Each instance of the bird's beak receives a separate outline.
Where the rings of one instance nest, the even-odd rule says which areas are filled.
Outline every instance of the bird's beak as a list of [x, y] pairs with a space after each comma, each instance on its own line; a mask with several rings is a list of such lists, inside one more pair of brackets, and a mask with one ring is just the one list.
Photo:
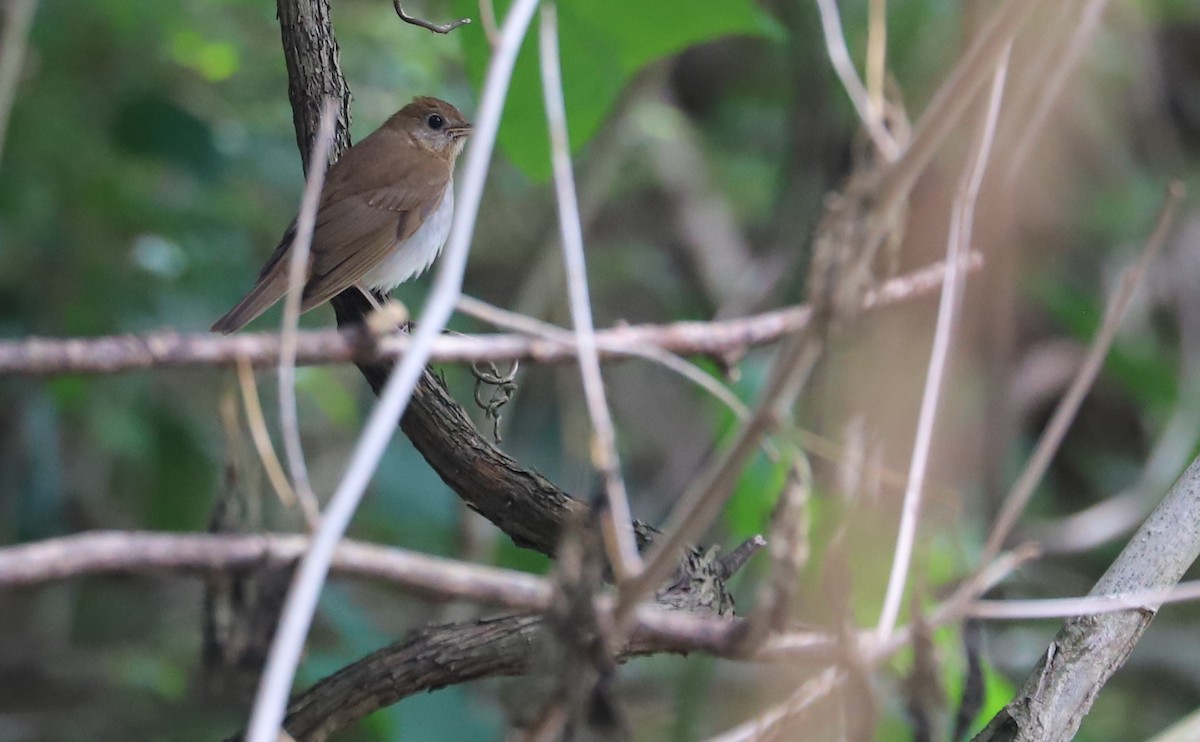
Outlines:
[[462, 138], [468, 136], [471, 132], [473, 128], [473, 125], [469, 123], [466, 123], [450, 128], [449, 131], [454, 138]]

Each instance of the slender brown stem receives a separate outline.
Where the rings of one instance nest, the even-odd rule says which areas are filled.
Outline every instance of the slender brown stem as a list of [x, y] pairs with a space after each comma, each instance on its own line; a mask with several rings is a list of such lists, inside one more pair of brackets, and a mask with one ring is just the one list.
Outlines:
[[[166, 367], [234, 366], [242, 358], [259, 367], [277, 364], [280, 353], [279, 335], [244, 333], [227, 336], [165, 332], [138, 336], [131, 335], [58, 339], [36, 338], [0, 342], [0, 375], [112, 374]], [[648, 348], [686, 356], [705, 356], [721, 360], [738, 357], [748, 348], [770, 344], [808, 325], [811, 313], [808, 305], [797, 305], [733, 320], [622, 326], [597, 331], [596, 337], [600, 358], [607, 361], [642, 356]], [[475, 362], [516, 360], [544, 363], [574, 362], [578, 353], [574, 343], [515, 334], [492, 334], [473, 336], [444, 335], [434, 340], [431, 362]], [[297, 365], [393, 360], [403, 356], [412, 342], [406, 334], [373, 338], [356, 325], [342, 330], [304, 331], [297, 333]], [[931, 293], [939, 288], [945, 265], [938, 263], [888, 281], [864, 297], [863, 310], [884, 309]], [[967, 268], [974, 271], [983, 265], [978, 255], [972, 255]]]
[[403, 21], [412, 25], [417, 26], [438, 34], [446, 34], [460, 27], [471, 23], [471, 18], [463, 18], [444, 24], [436, 24], [432, 22], [409, 15], [403, 8], [401, 0], [393, 0], [393, 6], [399, 18]]

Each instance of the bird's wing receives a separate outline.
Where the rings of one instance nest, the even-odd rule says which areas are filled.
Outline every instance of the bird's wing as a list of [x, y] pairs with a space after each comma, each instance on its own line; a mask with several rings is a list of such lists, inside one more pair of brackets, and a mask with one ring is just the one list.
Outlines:
[[303, 307], [307, 309], [316, 306], [354, 284], [386, 257], [396, 242], [409, 238], [437, 206], [449, 180], [449, 170], [441, 162], [416, 165], [402, 181], [404, 186], [387, 186], [356, 193], [346, 193], [344, 188], [336, 188], [327, 193], [318, 213], [312, 245], [312, 260], [309, 280], [304, 292]]

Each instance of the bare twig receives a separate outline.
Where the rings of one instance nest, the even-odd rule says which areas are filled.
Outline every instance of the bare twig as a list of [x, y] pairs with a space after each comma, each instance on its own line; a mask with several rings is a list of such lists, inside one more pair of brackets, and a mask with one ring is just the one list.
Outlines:
[[982, 553], [981, 562], [985, 564], [998, 552], [1028, 503], [1058, 449], [1078, 410], [1101, 368], [1134, 294], [1150, 264], [1167, 238], [1177, 208], [1184, 195], [1184, 187], [1180, 181], [1172, 181], [1168, 187], [1155, 228], [1143, 247], [1138, 261], [1124, 273], [1116, 290], [1109, 302], [1101, 325], [1077, 374], [1046, 427], [1026, 465], [1006, 497]]
[[[744, 418], [750, 414], [748, 408], [728, 387], [701, 369], [677, 355], [650, 344], [642, 346], [630, 345], [621, 347], [608, 342], [609, 331], [595, 333], [597, 352], [605, 359], [617, 354], [644, 359], [659, 364], [692, 382], [726, 405], [737, 417]], [[462, 296], [457, 307], [463, 313], [497, 326], [569, 345], [577, 350], [578, 346], [574, 336], [570, 331], [553, 324], [495, 306], [469, 296]]]
[[873, 115], [877, 118], [882, 118], [885, 104], [884, 94], [886, 69], [887, 27], [887, 0], [870, 0], [869, 8], [866, 77], [866, 88]]
[[[147, 335], [60, 339], [31, 338], [19, 341], [0, 341], [0, 376], [127, 372], [152, 368], [234, 365], [242, 358], [259, 367], [279, 362], [279, 337], [275, 334], [242, 333], [224, 336], [207, 333], [188, 335], [166, 332]], [[596, 333], [599, 357], [608, 360], [642, 356], [641, 349], [653, 348], [678, 355], [701, 356], [723, 359], [744, 353], [747, 348], [771, 343], [808, 325], [811, 314], [808, 305], [796, 305], [743, 318], [713, 322], [680, 322], [657, 325], [617, 326]], [[574, 342], [549, 341], [520, 335], [440, 335], [432, 342], [431, 362], [474, 362], [516, 360], [544, 363], [575, 361], [577, 354]], [[361, 330], [300, 331], [297, 336], [297, 363], [303, 365], [402, 358], [412, 346], [413, 338], [405, 334], [374, 338], [365, 337]], [[890, 280], [864, 296], [862, 310], [886, 308], [928, 294], [939, 286], [946, 267], [939, 263]], [[978, 270], [983, 263], [976, 253], [964, 261], [967, 271]]]
[[1020, 620], [1062, 618], [1110, 613], [1129, 610], [1138, 611], [1155, 611], [1159, 605], [1200, 600], [1200, 581], [1187, 581], [1168, 588], [1109, 595], [1092, 595], [1083, 597], [1040, 599], [976, 600], [969, 603], [964, 613], [970, 617], [992, 620]]
[[[401, 641], [372, 654], [330, 676], [296, 698], [290, 706], [287, 726], [299, 742], [321, 742], [365, 715], [414, 694], [480, 678], [523, 674], [537, 669], [540, 650], [550, 628], [540, 616], [516, 615], [448, 626], [434, 626], [413, 631]], [[638, 627], [617, 654], [620, 658], [662, 652], [691, 652], [697, 647], [651, 630]], [[723, 624], [726, 628], [737, 623], [658, 611], [661, 618], [690, 618], [693, 623]]]
[[369, 419], [342, 480], [328, 504], [310, 550], [301, 563], [288, 596], [266, 664], [247, 735], [247, 742], [273, 742], [282, 722], [287, 699], [332, 553], [346, 528], [427, 362], [432, 340], [441, 333], [458, 298], [475, 223], [502, 110], [516, 56], [537, 5], [537, 0], [517, 0], [511, 7], [485, 79], [479, 118], [464, 168], [462, 193], [433, 288], [408, 354], [392, 373]]
[[[561, 742], [564, 728], [581, 729], [591, 727], [589, 710], [594, 703], [603, 703], [612, 710], [612, 727], [622, 727], [620, 708], [609, 692], [616, 665], [607, 642], [608, 625], [597, 610], [596, 596], [603, 588], [607, 564], [605, 536], [599, 522], [602, 511], [597, 510], [570, 524], [563, 532], [556, 553], [556, 565], [550, 577], [554, 593], [543, 615], [546, 627], [545, 638], [540, 644], [534, 670], [539, 677], [538, 689], [530, 700], [530, 724], [521, 738], [524, 742]], [[613, 734], [600, 736], [625, 737], [629, 735]]]
[[[941, 85], [916, 124], [909, 144], [899, 159], [883, 173], [874, 214], [883, 217], [896, 213], [906, 201], [916, 180], [945, 141], [947, 135], [958, 125], [977, 92], [992, 78], [995, 67], [1011, 41], [1042, 0], [1007, 0], [998, 7], [946, 81]], [[870, 231], [864, 240], [868, 258], [891, 230], [888, 218], [874, 218], [870, 224]]]
[[280, 338], [280, 356], [278, 370], [281, 431], [294, 487], [309, 529], [315, 529], [320, 516], [318, 500], [312, 490], [305, 461], [298, 419], [295, 379], [296, 373], [296, 340], [303, 288], [307, 278], [310, 251], [317, 209], [324, 182], [326, 165], [331, 147], [339, 101], [331, 96], [323, 107], [317, 136], [312, 148], [302, 200], [292, 244], [288, 269], [288, 289], [285, 296]]
[[958, 321], [962, 291], [958, 268], [960, 258], [969, 248], [973, 226], [974, 212], [993, 142], [1008, 68], [1008, 55], [1006, 51], [997, 67], [982, 129], [972, 156], [964, 170], [953, 208], [947, 247], [947, 271], [944, 278], [935, 333], [918, 420], [894, 557], [878, 628], [881, 637], [886, 639], [894, 627], [901, 607], [917, 529], [921, 500], [942, 384], [954, 331]]
[[[291, 534], [174, 534], [138, 531], [93, 531], [0, 549], [0, 589], [20, 588], [97, 575], [176, 574], [196, 575], [291, 566], [305, 554], [312, 540], [307, 536]], [[544, 610], [552, 596], [549, 580], [518, 571], [467, 563], [408, 550], [346, 539], [338, 543], [330, 568], [341, 576], [379, 580], [401, 586], [433, 600], [461, 600], [514, 609], [536, 611]], [[683, 649], [687, 646], [728, 655], [729, 637], [740, 629], [740, 621], [665, 609], [651, 605], [638, 611], [637, 628]], [[824, 656], [830, 644], [821, 634], [809, 633], [772, 657], [764, 655], [759, 659], [795, 661], [806, 655]], [[612, 609], [611, 598], [598, 598], [598, 609], [608, 614]]]
[[281, 502], [287, 507], [291, 507], [296, 503], [297, 499], [271, 442], [252, 369], [248, 361], [239, 360], [237, 367], [237, 376], [252, 440], [260, 460], [271, 484]]
[[[1072, 30], [1061, 58], [1053, 65], [1033, 67], [1040, 76], [1046, 68], [1051, 70], [1050, 75], [1039, 84], [1039, 97], [1033, 113], [1020, 127], [1021, 137], [1007, 161], [1006, 179], [1012, 182], [1022, 170], [1028, 155], [1038, 140], [1049, 114], [1095, 33], [1109, 0], [1086, 0], [1081, 19], [1066, 19]], [[1063, 2], [1064, 8], [1070, 8], [1070, 3]], [[1047, 49], [1057, 45], [1046, 45]]]
[[792, 406], [807, 381], [836, 325], [859, 309], [870, 272], [865, 269], [844, 273], [839, 255], [857, 256], [865, 261], [858, 236], [863, 211], [872, 200], [872, 184], [851, 180], [842, 198], [827, 199], [827, 210], [818, 232], [816, 253], [825, 264], [813, 267], [809, 281], [815, 320], [786, 340], [778, 351], [754, 412], [738, 429], [730, 444], [694, 478], [674, 505], [664, 527], [665, 538], [656, 539], [643, 574], [623, 586], [618, 619], [670, 573], [683, 550], [715, 520], [733, 490], [734, 482], [750, 452], [757, 446], [761, 436], [788, 421]]
[[1154, 444], [1138, 479], [1125, 489], [1104, 499], [1096, 504], [1061, 518], [1024, 525], [1018, 531], [1019, 537], [1039, 542], [1047, 554], [1083, 553], [1133, 531], [1153, 508], [1159, 492], [1166, 490], [1190, 460], [1200, 429], [1200, 379], [1191, 375], [1186, 362], [1180, 372], [1182, 381], [1176, 408]]
[[484, 31], [490, 47], [494, 50], [498, 39], [498, 27], [493, 0], [479, 0], [480, 16]]
[[746, 459], [764, 435], [787, 419], [791, 407], [810, 375], [823, 350], [830, 327], [829, 312], [822, 297], [813, 299], [822, 317], [787, 339], [773, 361], [765, 388], [751, 416], [745, 420], [727, 448], [695, 477], [675, 503], [663, 529], [665, 535], [654, 542], [646, 567], [640, 575], [622, 586], [617, 614], [618, 632], [635, 604], [667, 578], [687, 546], [711, 525], [732, 493], [734, 482]]
[[[832, 331], [860, 308], [870, 275], [859, 235], [865, 231], [874, 194], [874, 178], [851, 179], [842, 195], [826, 200], [826, 211], [816, 239], [815, 255], [822, 261], [810, 271], [809, 288], [813, 303], [814, 320], [784, 342], [772, 362], [767, 381], [752, 414], [737, 430], [732, 440], [692, 481], [676, 501], [663, 529], [665, 536], [655, 540], [644, 573], [621, 587], [619, 622], [636, 603], [670, 574], [685, 548], [713, 523], [733, 491], [733, 485], [747, 458], [764, 434], [788, 423], [793, 404], [810, 377]], [[857, 257], [859, 262], [848, 272], [842, 268]]]
[[847, 673], [842, 667], [832, 666], [802, 684], [798, 690], [783, 703], [765, 711], [754, 718], [736, 727], [716, 736], [709, 738], [708, 742], [749, 742], [753, 740], [764, 740], [777, 739], [778, 726], [786, 720], [790, 720], [808, 708], [816, 701], [827, 695], [846, 679]]
[[2, 160], [9, 119], [19, 83], [30, 29], [35, 15], [38, 0], [11, 0], [6, 4], [3, 35], [0, 39], [0, 162]]
[[645, 568], [636, 579], [628, 581], [622, 586], [617, 614], [618, 634], [637, 603], [658, 586], [669, 576], [687, 545], [693, 541], [714, 521], [732, 490], [732, 485], [742, 463], [777, 419], [781, 408], [790, 406], [820, 353], [820, 343], [809, 343], [802, 332], [800, 337], [793, 337], [777, 357], [774, 368], [780, 369], [778, 377], [769, 383], [761, 402], [749, 419], [745, 420], [729, 448], [698, 475], [676, 502], [664, 527], [664, 537], [655, 541]]
[[556, 6], [552, 3], [543, 4], [539, 32], [539, 55], [547, 122], [550, 134], [551, 152], [571, 313], [579, 352], [579, 363], [584, 394], [594, 434], [591, 449], [592, 462], [603, 478], [607, 507], [602, 515], [606, 550], [618, 583], [634, 576], [641, 570], [641, 560], [633, 537], [632, 520], [617, 450], [615, 429], [608, 407], [600, 368], [588, 289], [582, 230], [571, 163], [559, 55]]
[[800, 575], [810, 551], [808, 510], [811, 493], [812, 474], [807, 461], [800, 452], [791, 452], [792, 462], [772, 514], [770, 548], [771, 563], [769, 577], [759, 589], [759, 595], [755, 608], [748, 621], [747, 646], [759, 646], [770, 631], [779, 632], [785, 628]]
[[727, 577], [736, 573], [748, 562], [751, 557], [768, 544], [767, 540], [761, 534], [757, 534], [744, 541], [720, 560], [723, 571]]
[[960, 619], [964, 614], [967, 605], [999, 584], [1020, 567], [1038, 558], [1042, 554], [1037, 544], [1026, 543], [1013, 550], [1001, 554], [961, 583], [950, 596], [931, 613], [931, 620], [934, 625], [940, 625]]
[[833, 66], [864, 127], [884, 159], [890, 162], [898, 158], [901, 150], [890, 133], [883, 124], [882, 107], [875, 110], [867, 90], [858, 75], [847, 49], [836, 0], [817, 0], [828, 55]]
[[[290, 566], [303, 556], [311, 541], [308, 536], [288, 534], [174, 534], [137, 531], [92, 531], [23, 545], [0, 548], [0, 587], [11, 588], [38, 585], [85, 576], [124, 574], [199, 574]], [[549, 598], [549, 586], [546, 580], [525, 573], [445, 559], [403, 549], [387, 547], [347, 539], [338, 544], [332, 564], [333, 571], [343, 575], [382, 580], [441, 599], [461, 599], [511, 608], [536, 609]]]
[[446, 34], [464, 25], [471, 23], [471, 18], [463, 18], [444, 24], [436, 24], [429, 21], [414, 17], [408, 14], [402, 6], [401, 0], [393, 0], [393, 4], [395, 11], [400, 19], [405, 22], [428, 30], [440, 34]]

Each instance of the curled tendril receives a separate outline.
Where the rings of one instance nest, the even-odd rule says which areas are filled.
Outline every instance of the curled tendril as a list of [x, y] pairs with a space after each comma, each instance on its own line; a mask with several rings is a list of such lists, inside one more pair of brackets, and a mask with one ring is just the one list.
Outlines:
[[[501, 373], [494, 361], [488, 361], [485, 368], [481, 363], [472, 364], [472, 372], [475, 377], [474, 399], [477, 405], [483, 410], [485, 418], [493, 420], [493, 437], [498, 444], [502, 441], [499, 429], [501, 415], [499, 409], [509, 402], [518, 387], [514, 380], [519, 369], [519, 361], [514, 360], [511, 367], [507, 372]], [[484, 400], [484, 385], [494, 387], [489, 398]]]

